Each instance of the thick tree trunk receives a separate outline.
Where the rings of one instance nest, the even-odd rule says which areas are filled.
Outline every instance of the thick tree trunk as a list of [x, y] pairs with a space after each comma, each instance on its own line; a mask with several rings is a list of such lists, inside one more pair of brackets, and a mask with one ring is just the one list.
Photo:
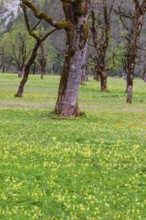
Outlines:
[[80, 115], [80, 111], [78, 105], [78, 96], [79, 88], [81, 80], [82, 72], [82, 66], [85, 61], [84, 58], [86, 51], [88, 35], [88, 29], [87, 20], [88, 16], [87, 5], [88, 0], [77, 0], [73, 2], [75, 3], [61, 3], [63, 4], [63, 8], [66, 18], [70, 24], [70, 28], [66, 30], [67, 38], [67, 42], [68, 50], [65, 56], [65, 60], [64, 64], [63, 73], [61, 77], [58, 93], [58, 98], [56, 103], [55, 110], [56, 114], [66, 116], [64, 117], [76, 116]]
[[22, 97], [23, 93], [24, 87], [28, 79], [29, 73], [30, 73], [30, 69], [37, 55], [37, 52], [41, 43], [41, 41], [37, 41], [33, 50], [30, 58], [28, 62], [25, 67], [23, 77], [18, 88], [17, 94], [14, 96], [18, 97]]

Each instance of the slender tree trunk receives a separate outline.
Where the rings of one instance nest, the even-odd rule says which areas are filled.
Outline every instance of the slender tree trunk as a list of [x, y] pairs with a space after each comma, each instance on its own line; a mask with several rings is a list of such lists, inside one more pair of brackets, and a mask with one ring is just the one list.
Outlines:
[[106, 51], [103, 50], [105, 49], [100, 48], [99, 52], [97, 52], [98, 54], [98, 58], [96, 66], [96, 70], [97, 76], [100, 76], [100, 89], [103, 93], [104, 92], [108, 91], [107, 84], [107, 73], [106, 69], [105, 64]]
[[25, 68], [23, 65], [18, 72], [18, 77], [21, 78], [23, 76]]
[[32, 70], [32, 74], [35, 74], [36, 72], [36, 62], [34, 62], [33, 65]]
[[146, 82], [146, 73], [144, 73], [144, 77], [143, 78], [144, 82]]
[[5, 63], [3, 63], [2, 68], [2, 73], [5, 73]]
[[76, 116], [80, 115], [80, 111], [78, 105], [78, 95], [82, 72], [83, 56], [85, 56], [88, 36], [88, 27], [87, 23], [88, 13], [87, 6], [88, 0], [77, 0], [73, 2], [75, 3], [61, 3], [63, 4], [63, 8], [66, 18], [70, 23], [70, 28], [66, 29], [68, 51], [65, 56], [65, 60], [64, 64], [63, 73], [61, 77], [58, 93], [58, 98], [56, 103], [55, 110], [56, 114], [66, 116], [64, 117]]
[[5, 73], [6, 59], [5, 53], [3, 47], [2, 50], [2, 65], [1, 63], [2, 69], [2, 73]]
[[45, 71], [41, 71], [41, 77], [39, 78], [43, 79], [45, 74]]
[[41, 75], [40, 73], [41, 77], [40, 77], [42, 80], [45, 74], [46, 62], [45, 50], [43, 44], [41, 44], [40, 49], [39, 59], [40, 67]]
[[[130, 53], [129, 51], [126, 57], [125, 68], [125, 69], [127, 76], [127, 83], [126, 87], [127, 97], [127, 103], [132, 103], [132, 97], [133, 83], [134, 73], [135, 65], [136, 53], [134, 51], [130, 50]], [[132, 54], [134, 55], [131, 55]]]
[[[111, 29], [111, 13], [113, 9], [114, 3], [114, 1], [113, 0], [111, 6], [108, 5], [108, 1], [106, 0], [102, 0], [103, 19], [97, 19], [96, 14], [94, 10], [92, 12], [92, 26], [91, 31], [92, 29], [93, 40], [94, 46], [96, 50], [95, 55], [95, 68], [96, 66], [95, 72], [97, 80], [100, 76], [100, 82], [101, 88], [99, 89], [103, 92], [106, 91], [104, 92], [108, 91], [107, 84], [107, 76], [108, 78], [107, 71], [107, 66], [105, 61], [106, 57], [106, 55], [109, 44]], [[96, 26], [98, 23], [98, 29]], [[100, 28], [100, 32], [99, 30]]]
[[144, 17], [146, 10], [146, 0], [144, 0], [140, 5], [139, 1], [134, 1], [135, 5], [135, 11], [133, 15], [133, 18], [131, 26], [130, 26], [126, 37], [127, 43], [127, 51], [125, 63], [125, 67], [124, 68], [127, 75], [127, 83], [126, 87], [127, 95], [127, 103], [132, 103], [132, 98], [133, 82], [135, 66], [139, 40], [141, 33], [142, 28], [144, 23]]
[[82, 58], [82, 69], [81, 80], [81, 84], [85, 84], [83, 83], [88, 80], [88, 76], [87, 63], [88, 48], [88, 42], [87, 42], [85, 47], [84, 56]]
[[107, 84], [107, 73], [103, 71], [100, 75], [101, 91], [104, 92], [108, 91]]
[[33, 50], [31, 56], [26, 65], [24, 71], [23, 77], [18, 88], [17, 94], [14, 96], [18, 97], [22, 97], [23, 93], [24, 87], [28, 79], [29, 73], [30, 73], [30, 69], [37, 55], [37, 52], [40, 46], [41, 42], [42, 41], [37, 40], [37, 41]]

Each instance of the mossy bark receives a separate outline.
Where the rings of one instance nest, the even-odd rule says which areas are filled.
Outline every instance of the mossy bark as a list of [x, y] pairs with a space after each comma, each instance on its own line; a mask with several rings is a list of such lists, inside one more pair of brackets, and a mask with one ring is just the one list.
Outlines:
[[66, 20], [70, 25], [66, 30], [67, 42], [66, 41], [67, 47], [67, 52], [65, 55], [65, 59], [63, 71], [61, 78], [58, 92], [58, 96], [56, 104], [55, 109], [56, 114], [66, 116], [64, 117], [76, 116], [80, 115], [80, 111], [78, 105], [78, 96], [79, 88], [81, 80], [82, 72], [82, 68], [86, 61], [85, 60], [85, 55], [87, 47], [88, 31], [87, 18], [88, 20], [88, 12], [87, 8], [88, 0], [77, 0], [72, 3], [67, 3], [64, 1], [62, 1], [63, 8]]

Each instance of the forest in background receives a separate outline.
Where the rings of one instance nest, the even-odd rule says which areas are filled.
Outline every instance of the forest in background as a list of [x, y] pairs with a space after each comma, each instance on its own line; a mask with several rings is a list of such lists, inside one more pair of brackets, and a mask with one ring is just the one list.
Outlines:
[[[1, 72], [17, 72], [15, 73], [23, 72], [23, 69], [28, 60], [34, 45], [35, 39], [31, 36], [29, 36], [25, 25], [23, 13], [21, 8], [19, 7], [16, 18], [13, 12], [16, 6], [17, 8], [19, 0], [15, 3], [8, 1], [10, 5], [12, 5], [12, 10], [10, 13], [11, 18], [9, 22], [6, 20], [8, 16], [1, 19], [0, 24], [0, 68]], [[121, 2], [126, 14], [131, 14], [134, 6], [132, 1], [119, 0], [114, 2], [113, 9], [110, 16], [110, 36], [108, 45], [106, 53], [106, 67], [108, 71], [108, 75], [113, 76], [124, 76], [124, 69], [126, 42], [125, 38], [127, 31], [123, 25], [121, 21], [120, 17], [116, 12]], [[64, 58], [66, 37], [65, 38], [64, 30], [59, 30], [54, 33], [45, 40], [37, 53], [37, 57], [31, 69], [31, 73], [35, 74], [43, 71], [47, 74], [61, 74], [63, 65]], [[146, 70], [146, 65], [145, 56], [146, 58], [145, 41], [146, 25], [144, 21], [144, 23], [140, 39], [136, 60], [135, 76], [143, 77]], [[54, 1], [48, 0], [39, 0], [41, 1], [36, 1], [38, 6], [42, 10], [47, 11], [48, 14], [58, 20], [63, 17], [63, 13], [61, 5], [59, 0]], [[88, 59], [88, 65], [87, 69], [89, 74], [94, 75], [94, 62], [95, 46], [93, 43], [92, 35], [91, 31], [92, 27], [92, 14], [89, 18], [90, 32], [89, 44]], [[103, 26], [103, 12], [102, 0], [98, 1], [92, 0], [92, 6], [95, 12], [97, 21], [99, 36], [102, 32]], [[1, 1], [0, 7], [0, 11], [3, 16], [7, 12], [6, 3], [7, 1]], [[42, 21], [39, 27], [41, 33], [45, 32], [48, 27], [48, 23]], [[37, 20], [33, 15], [31, 11], [29, 11], [29, 16], [31, 24], [34, 24]], [[108, 3], [109, 10], [113, 1], [109, 0]], [[100, 43], [100, 39], [98, 37], [98, 43]], [[44, 66], [41, 66], [42, 60]], [[130, 21], [128, 20], [129, 23], [130, 26]], [[6, 23], [4, 28], [5, 21]]]

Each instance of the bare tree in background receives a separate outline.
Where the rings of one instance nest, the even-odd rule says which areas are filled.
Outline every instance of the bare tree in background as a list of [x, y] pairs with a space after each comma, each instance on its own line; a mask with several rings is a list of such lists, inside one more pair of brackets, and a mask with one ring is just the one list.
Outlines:
[[35, 26], [31, 28], [29, 23], [29, 19], [27, 13], [27, 6], [26, 8], [25, 4], [21, 3], [21, 7], [22, 7], [26, 24], [29, 35], [30, 35], [35, 38], [36, 42], [34, 46], [31, 54], [28, 60], [28, 61], [25, 66], [24, 70], [23, 79], [22, 79], [18, 88], [18, 90], [15, 96], [18, 97], [22, 97], [23, 93], [24, 87], [28, 79], [29, 73], [30, 73], [30, 69], [35, 60], [37, 56], [37, 52], [43, 42], [44, 41], [45, 41], [47, 37], [53, 33], [53, 32], [57, 30], [56, 28], [49, 29], [47, 32], [42, 35], [40, 33], [36, 33], [36, 31], [35, 31], [39, 24], [41, 20], [41, 18]]
[[[18, 76], [18, 77], [22, 77], [22, 76], [24, 73], [24, 69], [26, 61], [29, 55], [28, 53], [27, 55], [26, 48], [27, 46], [26, 45], [25, 36], [22, 36], [22, 35], [19, 31], [17, 37], [17, 42], [14, 43], [11, 39], [10, 42], [12, 46], [13, 56], [17, 66]], [[15, 47], [19, 47], [19, 51], [17, 48]]]
[[92, 22], [91, 29], [93, 40], [93, 45], [95, 49], [93, 51], [92, 58], [94, 65], [94, 73], [96, 78], [100, 78], [101, 86], [101, 91], [106, 91], [108, 90], [107, 85], [107, 76], [108, 76], [107, 72], [106, 55], [109, 44], [111, 29], [111, 17], [115, 0], [110, 1], [112, 2], [106, 0], [102, 0], [102, 1], [99, 5], [97, 2], [98, 10], [92, 10]]
[[143, 25], [144, 23], [144, 17], [146, 10], [146, 0], [141, 0], [143, 1], [137, 0], [132, 0], [132, 3], [133, 7], [131, 6], [132, 7], [128, 10], [123, 6], [125, 6], [123, 2], [121, 2], [118, 8], [119, 9], [114, 11], [119, 15], [119, 16], [122, 23], [125, 29], [126, 33], [125, 37], [126, 41], [126, 49], [125, 60], [124, 69], [127, 76], [127, 84], [126, 88], [127, 94], [127, 103], [132, 103], [132, 97], [133, 81], [135, 68], [137, 56], [138, 48], [138, 46]]

